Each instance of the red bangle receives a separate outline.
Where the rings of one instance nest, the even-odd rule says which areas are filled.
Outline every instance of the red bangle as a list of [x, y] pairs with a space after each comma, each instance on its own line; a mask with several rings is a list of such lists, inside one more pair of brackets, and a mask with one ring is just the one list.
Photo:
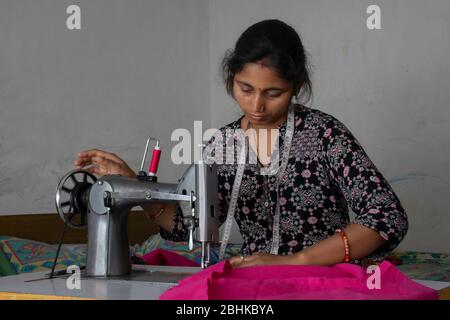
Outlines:
[[349, 242], [348, 238], [346, 234], [343, 230], [339, 229], [337, 229], [336, 232], [339, 233], [344, 243], [344, 257], [343, 262], [348, 263], [350, 260], [350, 249]]

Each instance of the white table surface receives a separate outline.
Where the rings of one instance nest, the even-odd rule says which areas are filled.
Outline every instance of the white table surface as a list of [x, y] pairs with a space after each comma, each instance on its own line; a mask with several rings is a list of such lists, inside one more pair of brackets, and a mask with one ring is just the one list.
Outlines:
[[[158, 282], [97, 278], [81, 278], [81, 288], [69, 290], [66, 284], [68, 275], [51, 279], [37, 280], [39, 279], [48, 278], [48, 271], [43, 272], [27, 273], [12, 276], [0, 277], [0, 292], [23, 293], [44, 295], [74, 297], [114, 300], [156, 300], [163, 292], [176, 285], [176, 283], [166, 282]], [[178, 267], [156, 266], [133, 265], [133, 270], [145, 270], [149, 272], [160, 271], [181, 272], [187, 276], [202, 270], [197, 267]]]
[[[0, 292], [24, 293], [44, 295], [102, 299], [113, 300], [156, 300], [163, 292], [176, 285], [176, 283], [127, 280], [94, 278], [81, 278], [81, 289], [75, 289], [71, 290], [66, 287], [67, 276], [36, 281], [26, 282], [47, 277], [48, 271], [45, 272], [28, 273], [12, 276], [0, 277]], [[192, 274], [201, 270], [200, 268], [186, 267], [174, 267], [133, 265], [133, 270], [147, 271], [149, 272], [160, 271], [181, 272], [185, 274]], [[419, 280], [413, 280], [423, 285], [438, 290], [450, 286], [450, 282]]]

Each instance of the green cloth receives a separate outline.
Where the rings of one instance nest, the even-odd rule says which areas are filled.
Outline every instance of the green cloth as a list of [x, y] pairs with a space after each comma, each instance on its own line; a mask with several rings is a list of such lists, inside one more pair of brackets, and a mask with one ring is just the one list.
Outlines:
[[18, 273], [16, 271], [3, 251], [0, 245], [0, 276], [4, 276], [15, 275]]

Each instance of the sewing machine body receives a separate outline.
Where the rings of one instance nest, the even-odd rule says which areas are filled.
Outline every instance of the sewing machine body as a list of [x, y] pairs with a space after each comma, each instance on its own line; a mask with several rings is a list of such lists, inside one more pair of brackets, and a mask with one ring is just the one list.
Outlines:
[[[73, 188], [70, 195], [71, 206], [75, 208], [83, 208], [83, 200], [87, 209], [87, 217], [88, 239], [86, 273], [87, 277], [108, 277], [127, 276], [132, 272], [127, 230], [129, 213], [132, 208], [151, 203], [177, 203], [182, 212], [184, 223], [189, 228], [189, 244], [192, 249], [195, 241], [201, 242], [202, 254], [201, 267], [205, 269], [209, 264], [210, 244], [218, 241], [217, 174], [215, 164], [198, 163], [191, 165], [177, 183], [162, 183], [130, 178], [117, 175], [111, 175], [103, 176], [89, 187]], [[57, 191], [57, 209], [60, 201], [60, 195]], [[59, 188], [64, 184], [62, 179]]]

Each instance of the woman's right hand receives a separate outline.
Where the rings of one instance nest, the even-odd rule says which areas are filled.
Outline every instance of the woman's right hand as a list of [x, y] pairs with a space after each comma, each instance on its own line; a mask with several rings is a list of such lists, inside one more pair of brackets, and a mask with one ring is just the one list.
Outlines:
[[128, 177], [135, 178], [136, 176], [135, 172], [129, 167], [127, 163], [116, 155], [116, 154], [96, 149], [92, 149], [79, 152], [74, 162], [75, 167], [78, 169], [83, 169], [91, 173], [96, 175], [101, 176], [112, 174], [117, 174]]

